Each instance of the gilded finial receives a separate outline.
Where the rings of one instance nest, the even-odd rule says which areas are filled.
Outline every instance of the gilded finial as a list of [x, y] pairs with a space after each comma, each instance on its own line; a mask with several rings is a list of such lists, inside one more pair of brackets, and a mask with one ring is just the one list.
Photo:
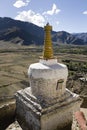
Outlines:
[[48, 21], [46, 25], [49, 25], [49, 23]]
[[45, 27], [44, 25], [45, 36], [44, 39], [44, 46], [43, 55], [43, 59], [50, 59], [54, 58], [53, 54], [53, 50], [51, 36], [52, 26], [48, 25], [50, 24], [48, 22]]

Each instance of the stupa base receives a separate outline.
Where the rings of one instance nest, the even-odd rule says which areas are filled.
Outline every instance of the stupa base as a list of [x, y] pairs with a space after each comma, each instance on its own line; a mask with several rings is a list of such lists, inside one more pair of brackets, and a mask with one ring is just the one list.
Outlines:
[[58, 130], [63, 127], [64, 127], [69, 124], [72, 120], [72, 116], [73, 112], [74, 112], [80, 109], [80, 106], [82, 102], [82, 99], [77, 95], [73, 93], [72, 93], [67, 89], [66, 88], [66, 93], [62, 96], [57, 99], [53, 99], [53, 101], [51, 103], [47, 104], [40, 100], [39, 99], [39, 98], [32, 95], [31, 91], [31, 87], [30, 87], [23, 90], [18, 91], [16, 95], [16, 111], [17, 119], [19, 123], [23, 130]]

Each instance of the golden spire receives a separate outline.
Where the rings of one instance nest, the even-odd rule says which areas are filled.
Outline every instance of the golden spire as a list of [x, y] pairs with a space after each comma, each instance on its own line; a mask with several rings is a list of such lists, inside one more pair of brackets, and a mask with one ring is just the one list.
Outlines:
[[45, 59], [50, 59], [54, 58], [53, 54], [53, 50], [51, 36], [52, 26], [48, 25], [50, 24], [48, 22], [45, 27], [44, 25], [45, 34], [44, 43], [43, 57]]

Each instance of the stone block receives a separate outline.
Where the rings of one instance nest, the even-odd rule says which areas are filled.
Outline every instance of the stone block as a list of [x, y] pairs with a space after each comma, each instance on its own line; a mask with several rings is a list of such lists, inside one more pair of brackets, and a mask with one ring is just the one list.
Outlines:
[[71, 93], [67, 88], [65, 94], [64, 94], [59, 98], [51, 100], [53, 101], [46, 102], [43, 100], [41, 100], [41, 97], [37, 97], [33, 96], [31, 91], [31, 87], [23, 90], [18, 91], [16, 95], [16, 111], [17, 119], [19, 123], [23, 130], [58, 130], [58, 129], [63, 127], [69, 124], [72, 120], [72, 116], [73, 112], [74, 112], [80, 109], [80, 104], [81, 106], [82, 101], [79, 97], [79, 96], [73, 93]]

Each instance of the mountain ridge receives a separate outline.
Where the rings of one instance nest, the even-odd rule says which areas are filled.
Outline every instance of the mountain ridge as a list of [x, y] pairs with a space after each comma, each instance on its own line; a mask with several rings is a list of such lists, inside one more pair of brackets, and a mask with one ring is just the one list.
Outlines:
[[[32, 23], [20, 21], [21, 20], [15, 20], [11, 18], [5, 17], [0, 17], [0, 40], [6, 41], [10, 41], [12, 43], [24, 45], [31, 45], [29, 44], [42, 45], [44, 42], [44, 30], [43, 28], [36, 25]], [[65, 31], [61, 31], [57, 32], [56, 31], [52, 31], [52, 39], [53, 43], [58, 44], [66, 44], [83, 45], [87, 45], [87, 33], [80, 33], [80, 34], [78, 33], [72, 34]]]

